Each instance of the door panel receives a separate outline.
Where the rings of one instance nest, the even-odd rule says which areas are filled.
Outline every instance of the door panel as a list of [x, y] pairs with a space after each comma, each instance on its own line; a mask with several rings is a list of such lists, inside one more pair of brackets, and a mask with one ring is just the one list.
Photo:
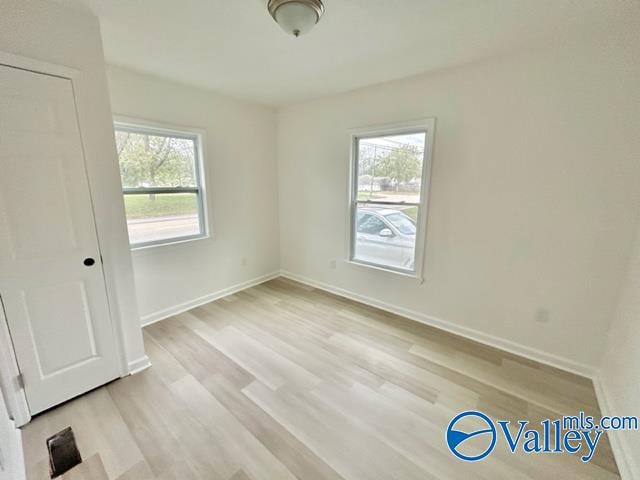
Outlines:
[[[71, 80], [7, 67], [0, 67], [0, 290], [19, 365], [24, 378], [26, 395], [32, 415], [116, 378], [120, 374], [114, 335], [109, 312], [79, 129]], [[82, 261], [89, 256], [97, 261], [92, 266], [85, 266]]]
[[[62, 284], [38, 286], [22, 293], [22, 306], [32, 342], [36, 347], [38, 367], [43, 378], [57, 374], [62, 370], [67, 369], [97, 357], [93, 320], [84, 282], [73, 281]], [[60, 324], [65, 324], [66, 329], [74, 333], [74, 341], [66, 341], [64, 349], [58, 348], [56, 344], [49, 340], [57, 336]]]
[[[3, 208], [12, 213], [11, 218], [5, 219], [11, 249], [6, 252], [14, 259], [36, 258], [61, 253], [70, 247], [76, 248], [77, 244], [70, 208], [67, 202], [65, 179], [66, 174], [62, 165], [64, 158], [53, 158], [45, 153], [32, 152], [40, 157], [41, 162], [30, 162], [28, 158], [9, 151], [1, 146], [3, 155], [11, 156], [13, 161], [3, 163], [3, 174], [0, 183], [0, 201]], [[15, 135], [21, 142], [33, 140], [22, 136]], [[30, 218], [39, 218], [39, 222], [23, 221]], [[43, 237], [48, 237], [47, 243], [41, 242]], [[23, 188], [26, 184], [30, 188]]]

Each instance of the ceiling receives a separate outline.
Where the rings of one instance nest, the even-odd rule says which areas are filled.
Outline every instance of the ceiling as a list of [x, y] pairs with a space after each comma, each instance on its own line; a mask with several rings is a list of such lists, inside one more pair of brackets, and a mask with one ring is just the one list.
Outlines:
[[269, 16], [264, 0], [57, 0], [62, 3], [90, 10], [100, 18], [106, 62], [171, 80], [270, 105], [280, 105], [344, 91], [461, 64], [523, 48], [547, 40], [577, 33], [588, 28], [599, 28], [624, 17], [629, 10], [638, 8], [637, 0], [325, 0], [325, 16], [311, 33], [298, 39], [286, 35]]

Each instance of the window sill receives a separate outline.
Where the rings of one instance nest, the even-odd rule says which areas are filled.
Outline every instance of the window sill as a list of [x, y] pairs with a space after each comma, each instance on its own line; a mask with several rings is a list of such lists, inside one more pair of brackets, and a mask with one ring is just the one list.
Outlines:
[[361, 268], [378, 271], [387, 274], [391, 274], [398, 277], [404, 278], [418, 282], [420, 284], [424, 283], [424, 280], [421, 274], [417, 272], [405, 272], [386, 267], [368, 263], [351, 259], [353, 260], [346, 260], [345, 263]]
[[185, 238], [169, 240], [165, 242], [161, 242], [148, 244], [143, 244], [130, 246], [130, 249], [133, 255], [134, 254], [147, 252], [151, 252], [164, 247], [179, 247], [179, 246], [210, 239], [211, 235], [200, 235], [192, 237], [185, 237]]

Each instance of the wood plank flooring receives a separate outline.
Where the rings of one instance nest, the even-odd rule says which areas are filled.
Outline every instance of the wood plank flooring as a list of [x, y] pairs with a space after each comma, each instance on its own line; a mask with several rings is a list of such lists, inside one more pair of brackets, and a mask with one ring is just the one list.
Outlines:
[[611, 479], [620, 478], [606, 437], [601, 440], [593, 460], [583, 464], [575, 454], [539, 455], [511, 454], [499, 441], [495, 451], [479, 463], [461, 462], [448, 451], [444, 439], [446, 426], [455, 415], [469, 408], [482, 410], [493, 418], [537, 420], [575, 414], [580, 410], [600, 415], [591, 381], [284, 279], [280, 278], [146, 327], [145, 344], [154, 366], [142, 373], [119, 380], [39, 416], [23, 429], [29, 480], [48, 479], [45, 438], [71, 424], [85, 463], [65, 475], [62, 479], [113, 480], [263, 480], [516, 479]]

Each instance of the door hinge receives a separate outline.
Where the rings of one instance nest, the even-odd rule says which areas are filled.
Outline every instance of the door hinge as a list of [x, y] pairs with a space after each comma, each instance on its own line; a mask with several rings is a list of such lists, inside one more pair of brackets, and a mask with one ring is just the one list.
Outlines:
[[25, 387], [23, 374], [21, 373], [15, 377], [15, 382], [18, 390], [24, 390]]

